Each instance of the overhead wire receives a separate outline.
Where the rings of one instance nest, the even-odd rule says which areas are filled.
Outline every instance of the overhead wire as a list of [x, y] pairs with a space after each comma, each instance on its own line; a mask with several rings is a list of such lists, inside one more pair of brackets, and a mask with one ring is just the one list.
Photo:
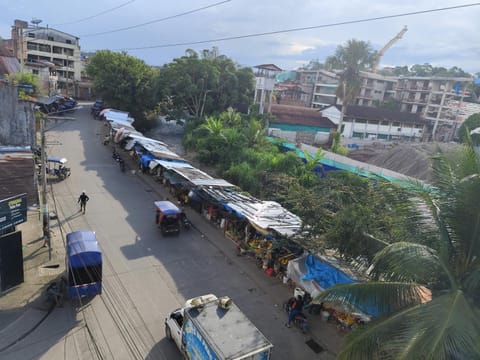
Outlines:
[[54, 24], [51, 26], [61, 26], [74, 24], [86, 21], [114, 11], [136, 1], [137, 0], [129, 0], [129, 1], [109, 9], [103, 11], [94, 15], [89, 16], [81, 19], [69, 22], [64, 23]]
[[383, 20], [388, 19], [404, 17], [451, 10], [476, 6], [480, 5], [480, 3], [473, 3], [453, 6], [423, 10], [401, 13], [397, 14], [380, 16], [368, 18], [353, 20], [324, 24], [312, 26], [295, 28], [266, 32], [255, 33], [205, 40], [157, 45], [138, 47], [111, 49], [115, 51], [146, 50], [147, 49], [162, 48], [182, 46], [195, 45], [216, 42], [235, 40], [249, 38], [272, 35], [286, 33], [333, 27]]
[[89, 37], [103, 35], [117, 32], [124, 31], [149, 25], [155, 23], [164, 21], [183, 16], [198, 12], [214, 7], [221, 5], [228, 2], [233, 0], [225, 0], [219, 2], [208, 5], [192, 10], [158, 19], [149, 21], [143, 23], [122, 28], [101, 32], [89, 34], [79, 35], [81, 37]]

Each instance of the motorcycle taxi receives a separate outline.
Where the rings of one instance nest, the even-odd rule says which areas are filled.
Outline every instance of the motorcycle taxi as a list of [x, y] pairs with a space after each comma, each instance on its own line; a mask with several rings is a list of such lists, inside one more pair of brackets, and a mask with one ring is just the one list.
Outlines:
[[48, 157], [47, 162], [47, 168], [46, 172], [50, 175], [57, 176], [59, 180], [63, 180], [72, 174], [70, 168], [66, 167], [67, 160], [66, 158], [56, 157]]

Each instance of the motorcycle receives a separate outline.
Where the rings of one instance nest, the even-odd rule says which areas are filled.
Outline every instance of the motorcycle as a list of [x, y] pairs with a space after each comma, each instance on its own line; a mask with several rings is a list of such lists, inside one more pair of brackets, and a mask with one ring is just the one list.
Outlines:
[[115, 161], [119, 163], [120, 169], [123, 173], [125, 170], [125, 163], [121, 156], [115, 151], [115, 148], [112, 155], [112, 157]]
[[[302, 312], [298, 312], [300, 313], [296, 314], [293, 320], [293, 324], [298, 328], [304, 333], [308, 332], [309, 324], [306, 315]], [[283, 307], [286, 312], [288, 317], [290, 315], [291, 307], [296, 298], [292, 297], [288, 301], [284, 303]]]
[[191, 228], [191, 224], [190, 222], [184, 213], [183, 213], [181, 221], [183, 227], [188, 230], [189, 229]]

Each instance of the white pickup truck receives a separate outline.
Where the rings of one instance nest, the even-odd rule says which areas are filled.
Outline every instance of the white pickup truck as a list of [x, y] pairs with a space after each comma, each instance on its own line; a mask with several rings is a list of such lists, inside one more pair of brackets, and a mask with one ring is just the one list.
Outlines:
[[167, 337], [173, 340], [186, 359], [193, 360], [269, 360], [273, 346], [237, 306], [227, 297], [218, 298], [212, 293], [187, 300], [185, 306], [172, 312], [165, 320], [165, 332]]

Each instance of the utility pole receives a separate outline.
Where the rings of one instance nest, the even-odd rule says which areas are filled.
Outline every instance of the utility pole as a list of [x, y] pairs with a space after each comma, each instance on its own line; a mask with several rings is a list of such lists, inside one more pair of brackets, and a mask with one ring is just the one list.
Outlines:
[[49, 260], [51, 260], [52, 253], [51, 244], [50, 228], [49, 223], [48, 204], [47, 197], [46, 162], [47, 160], [45, 146], [46, 148], [45, 133], [45, 122], [48, 118], [44, 115], [40, 115], [40, 121], [41, 143], [41, 185], [42, 189], [41, 194], [41, 206], [43, 226], [43, 235], [46, 243], [48, 247], [49, 255]]

